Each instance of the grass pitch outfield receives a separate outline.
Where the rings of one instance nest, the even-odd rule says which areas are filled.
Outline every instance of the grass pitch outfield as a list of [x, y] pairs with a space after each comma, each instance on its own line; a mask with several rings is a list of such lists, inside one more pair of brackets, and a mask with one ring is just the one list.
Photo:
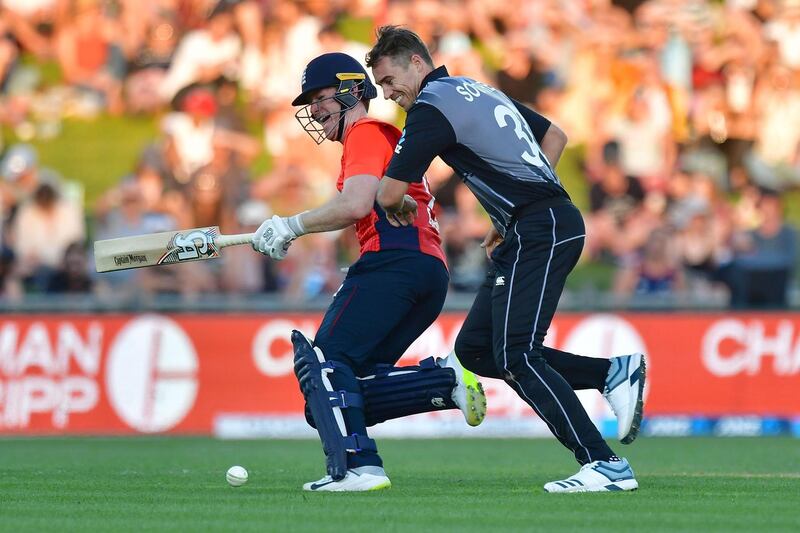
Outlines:
[[[320, 446], [314, 441], [220, 441], [196, 438], [141, 438], [133, 439], [0, 439], [0, 531], [130, 531], [153, 530], [194, 531], [440, 531], [686, 531], [800, 531], [800, 440], [784, 438], [640, 439], [629, 447], [618, 445], [614, 449], [630, 458], [641, 487], [632, 493], [550, 495], [542, 491], [542, 483], [572, 474], [578, 467], [555, 440], [503, 440], [383, 441], [379, 443], [394, 487], [386, 491], [356, 494], [308, 494], [299, 489], [302, 483], [323, 475]], [[225, 483], [226, 468], [239, 463], [249, 470], [250, 480], [244, 487], [232, 488]]]

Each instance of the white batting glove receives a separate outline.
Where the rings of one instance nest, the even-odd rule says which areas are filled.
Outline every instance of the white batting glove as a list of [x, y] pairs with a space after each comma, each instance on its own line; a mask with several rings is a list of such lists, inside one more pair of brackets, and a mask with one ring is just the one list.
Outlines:
[[285, 258], [291, 242], [299, 236], [305, 233], [303, 226], [299, 219], [299, 215], [289, 218], [285, 218], [274, 215], [271, 219], [265, 220], [255, 233], [252, 241], [252, 245], [255, 250], [274, 259], [279, 261]]

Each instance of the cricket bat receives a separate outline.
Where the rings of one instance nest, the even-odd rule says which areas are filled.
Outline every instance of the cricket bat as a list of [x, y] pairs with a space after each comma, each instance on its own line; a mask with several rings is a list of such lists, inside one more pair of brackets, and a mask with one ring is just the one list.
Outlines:
[[250, 244], [253, 234], [220, 235], [218, 226], [166, 232], [95, 241], [94, 246], [95, 263], [97, 272], [105, 272], [210, 259], [219, 257], [221, 248], [233, 245]]

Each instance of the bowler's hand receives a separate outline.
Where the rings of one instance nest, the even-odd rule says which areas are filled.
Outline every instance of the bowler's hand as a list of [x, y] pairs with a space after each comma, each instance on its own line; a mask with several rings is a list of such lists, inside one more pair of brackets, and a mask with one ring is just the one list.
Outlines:
[[399, 210], [385, 210], [387, 215], [387, 219], [392, 226], [397, 227], [412, 225], [417, 216], [417, 202], [410, 195], [405, 194], [403, 198], [403, 203]]
[[491, 255], [494, 250], [503, 240], [499, 233], [493, 225], [491, 229], [487, 234], [482, 242], [480, 246], [485, 249], [487, 257], [491, 260]]
[[289, 247], [292, 241], [297, 238], [296, 234], [290, 227], [286, 219], [275, 215], [270, 219], [265, 220], [255, 233], [251, 242], [253, 249], [258, 252], [269, 256], [273, 259], [279, 261], [285, 258]]

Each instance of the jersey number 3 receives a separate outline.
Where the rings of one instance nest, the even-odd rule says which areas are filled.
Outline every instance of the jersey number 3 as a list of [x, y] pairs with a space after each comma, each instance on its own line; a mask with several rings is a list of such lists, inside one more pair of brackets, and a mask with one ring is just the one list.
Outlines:
[[508, 119], [510, 118], [514, 125], [514, 132], [519, 139], [528, 145], [529, 150], [522, 150], [521, 158], [528, 163], [537, 167], [544, 167], [546, 160], [540, 150], [527, 124], [521, 118], [517, 112], [504, 105], [497, 105], [494, 110], [494, 117], [499, 127], [504, 128], [508, 126]]

